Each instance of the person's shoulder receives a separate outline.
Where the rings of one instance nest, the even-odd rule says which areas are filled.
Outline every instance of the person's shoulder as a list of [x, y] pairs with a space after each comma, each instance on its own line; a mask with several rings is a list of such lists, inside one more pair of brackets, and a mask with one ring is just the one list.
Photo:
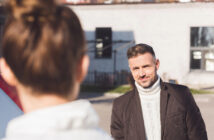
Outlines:
[[86, 140], [90, 139], [95, 140], [113, 140], [113, 138], [106, 132], [100, 128], [96, 127], [92, 128], [90, 127], [86, 128], [82, 127], [84, 128], [77, 128], [79, 129], [73, 128], [69, 130], [61, 131], [56, 131], [53, 133], [42, 134], [38, 133], [34, 134], [19, 134], [18, 136], [14, 136], [6, 137], [0, 140], [36, 140], [71, 140]]
[[[92, 129], [87, 128], [75, 129], [71, 131], [68, 131], [69, 135], [68, 133], [67, 137], [59, 138], [65, 140], [70, 140], [69, 138], [72, 138], [72, 140], [86, 140], [90, 139], [95, 140], [113, 140], [113, 138], [106, 132], [100, 128], [96, 127], [94, 128], [90, 128]], [[68, 139], [64, 139], [64, 138], [68, 138]], [[53, 138], [54, 140], [54, 137]]]
[[179, 102], [184, 106], [186, 106], [190, 101], [194, 100], [190, 90], [187, 86], [178, 84], [166, 83], [164, 83], [164, 84], [166, 88], [168, 93], [172, 96]]
[[116, 98], [114, 101], [119, 102], [123, 102], [129, 100], [131, 96], [132, 97], [134, 94], [135, 90], [130, 90], [132, 91], [129, 91], [122, 95]]
[[189, 88], [187, 86], [179, 84], [176, 84], [164, 82], [165, 87], [170, 91], [171, 91], [177, 94], [181, 94], [187, 92], [189, 92]]
[[135, 89], [132, 90], [120, 96], [115, 99], [114, 98], [113, 105], [114, 107], [117, 106], [120, 108], [125, 107], [130, 101], [131, 100], [132, 100], [135, 93]]

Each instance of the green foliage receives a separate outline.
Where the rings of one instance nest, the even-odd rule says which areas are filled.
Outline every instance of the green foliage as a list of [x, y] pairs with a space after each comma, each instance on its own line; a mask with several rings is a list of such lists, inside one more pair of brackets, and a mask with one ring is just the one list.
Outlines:
[[205, 90], [193, 89], [191, 88], [190, 90], [192, 94], [207, 94], [214, 93], [214, 92]]
[[108, 91], [108, 93], [125, 93], [132, 90], [132, 88], [130, 86], [126, 85], [121, 85], [123, 86], [118, 86]]
[[100, 93], [98, 92], [105, 93], [125, 93], [131, 90], [131, 87], [128, 85], [124, 85], [113, 87], [104, 87], [92, 85], [82, 85], [80, 91], [83, 92], [93, 92]]

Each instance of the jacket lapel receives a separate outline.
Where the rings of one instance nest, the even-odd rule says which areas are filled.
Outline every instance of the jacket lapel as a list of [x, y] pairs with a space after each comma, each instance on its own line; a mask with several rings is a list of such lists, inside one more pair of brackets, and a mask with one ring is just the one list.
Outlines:
[[142, 111], [141, 104], [138, 92], [136, 88], [135, 87], [134, 102], [135, 100], [134, 105], [133, 111], [135, 118], [134, 117], [136, 124], [136, 126], [139, 126], [135, 128], [137, 129], [135, 130], [139, 132], [137, 133], [139, 137], [138, 139], [142, 140], [146, 140], [145, 130], [144, 123], [143, 115]]
[[[138, 131], [139, 137], [140, 140], [146, 140], [145, 129], [143, 116], [141, 104], [139, 94], [136, 88], [135, 88], [133, 104], [132, 112], [131, 110], [133, 117], [135, 123], [136, 121], [136, 130], [134, 131]], [[167, 106], [169, 98], [169, 94], [167, 90], [167, 87], [162, 80], [160, 82], [161, 86], [160, 101], [160, 107], [161, 131], [161, 139], [163, 140], [165, 124], [167, 110]]]
[[161, 139], [163, 140], [165, 125], [166, 115], [167, 111], [167, 107], [169, 96], [169, 94], [168, 94], [166, 85], [161, 81], [161, 86], [160, 101], [160, 109], [161, 125]]

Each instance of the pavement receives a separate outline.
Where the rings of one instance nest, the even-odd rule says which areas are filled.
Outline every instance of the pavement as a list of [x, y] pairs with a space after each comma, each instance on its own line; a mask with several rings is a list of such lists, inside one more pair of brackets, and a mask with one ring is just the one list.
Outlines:
[[[88, 99], [92, 104], [92, 105], [97, 112], [100, 118], [100, 127], [110, 134], [110, 122], [111, 118], [112, 102], [115, 98], [119, 96], [119, 94], [111, 94], [93, 93], [81, 93], [79, 98], [84, 99]], [[198, 95], [194, 95], [195, 100], [200, 109], [202, 116], [205, 122], [207, 131], [208, 137], [209, 140], [214, 140], [214, 120], [213, 122], [214, 114], [214, 94], [202, 94]]]
[[194, 95], [195, 100], [197, 104], [198, 105], [202, 115], [203, 119], [204, 119], [207, 131], [208, 137], [209, 140], [214, 140], [214, 120], [213, 122], [214, 116], [214, 94], [207, 94], [203, 95], [204, 94], [200, 95]]

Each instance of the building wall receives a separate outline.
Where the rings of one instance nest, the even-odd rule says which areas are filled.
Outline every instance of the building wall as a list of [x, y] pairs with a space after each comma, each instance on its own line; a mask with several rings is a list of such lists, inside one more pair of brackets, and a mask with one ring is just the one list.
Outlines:
[[[134, 39], [133, 32], [131, 31], [116, 31], [113, 29], [112, 33], [113, 43], [112, 50], [112, 54], [111, 58], [96, 58], [95, 55], [95, 43], [88, 43], [88, 50], [90, 58], [91, 64], [90, 62], [89, 70], [92, 71], [111, 72], [112, 72], [113, 74], [114, 70], [119, 71], [125, 70], [129, 70], [127, 61], [126, 54], [128, 48], [134, 45]], [[87, 40], [88, 40], [93, 42], [95, 39], [95, 32], [93, 31], [87, 31], [86, 29], [86, 34]], [[116, 55], [115, 53], [116, 50]]]
[[[160, 60], [161, 64], [160, 63], [159, 75], [166, 79], [174, 79], [178, 81], [178, 83], [199, 86], [212, 86], [214, 83], [214, 72], [198, 71], [194, 71], [190, 70], [190, 27], [195, 26], [214, 26], [214, 3], [173, 3], [171, 4], [167, 3], [165, 4], [152, 4], [110, 5], [94, 5], [74, 6], [72, 7], [81, 20], [83, 27], [86, 32], [86, 36], [88, 40], [94, 40], [95, 38], [94, 32], [96, 27], [112, 27], [113, 35], [113, 40], [124, 40], [135, 41], [135, 43], [145, 43], [153, 46], [157, 56]], [[98, 70], [111, 71], [113, 60], [104, 59], [95, 60], [92, 54], [90, 54], [91, 62], [90, 70]], [[126, 51], [129, 45], [120, 49], [120, 55], [117, 56], [117, 70], [128, 70], [126, 55]], [[116, 44], [113, 49], [120, 47], [125, 44]], [[92, 43], [88, 46], [94, 48]]]

